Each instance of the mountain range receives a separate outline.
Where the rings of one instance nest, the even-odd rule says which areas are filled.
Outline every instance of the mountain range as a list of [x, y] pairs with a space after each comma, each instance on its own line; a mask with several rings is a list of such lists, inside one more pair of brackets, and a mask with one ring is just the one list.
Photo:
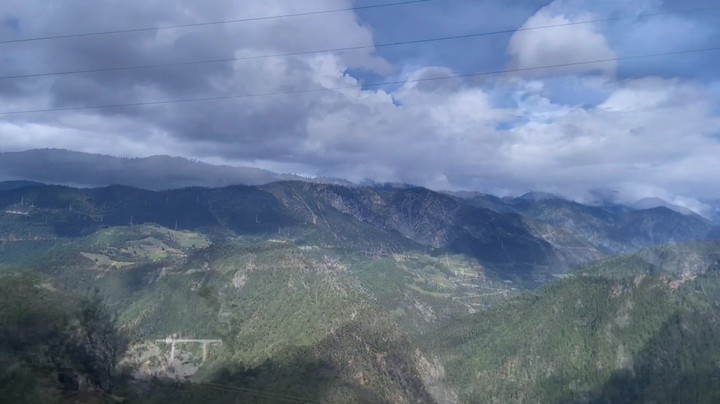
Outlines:
[[89, 188], [49, 185], [27, 180], [0, 183], [0, 364], [0, 402], [53, 402], [73, 398], [81, 402], [390, 402], [394, 403], [529, 402], [716, 402], [720, 396], [720, 245], [718, 229], [704, 218], [662, 206], [644, 209], [612, 204], [586, 205], [545, 194], [506, 198], [473, 193], [444, 193], [406, 184], [361, 185], [287, 181], [264, 184], [149, 190], [119, 185]]
[[707, 221], [695, 215], [685, 215], [663, 207], [639, 210], [617, 207], [594, 207], [556, 198], [531, 199], [524, 197], [502, 200], [492, 209], [477, 203], [478, 197], [467, 199], [412, 186], [351, 186], [302, 182], [278, 182], [261, 186], [234, 186], [222, 188], [188, 188], [164, 191], [150, 191], [120, 186], [86, 189], [36, 185], [32, 183], [6, 183], [0, 198], [9, 237], [16, 239], [70, 237], [84, 236], [106, 226], [152, 223], [171, 228], [205, 232], [226, 237], [233, 235], [264, 237], [272, 234], [300, 244], [322, 244], [377, 253], [402, 249], [422, 248], [434, 254], [463, 254], [476, 259], [500, 276], [524, 281], [570, 270], [574, 266], [604, 257], [626, 253], [654, 245], [713, 237], [718, 231]]
[[[20, 180], [50, 184], [86, 187], [98, 187], [114, 185], [121, 185], [151, 190], [167, 190], [188, 187], [219, 187], [235, 185], [262, 185], [280, 181], [300, 181], [347, 185], [354, 185], [344, 179], [321, 177], [305, 177], [294, 174], [280, 174], [259, 168], [208, 164], [197, 160], [161, 155], [142, 158], [128, 158], [80, 152], [61, 149], [35, 149], [17, 152], [0, 152], [0, 181], [15, 181]], [[625, 205], [636, 210], [664, 207], [686, 215], [699, 214], [687, 208], [651, 196]], [[596, 200], [592, 206], [614, 205], [612, 191], [596, 192]], [[718, 224], [718, 201], [703, 201], [708, 208], [701, 213]], [[530, 192], [520, 197], [525, 199], [550, 200], [562, 198], [552, 194], [540, 192]], [[454, 191], [445, 193], [466, 198], [479, 197], [486, 198], [487, 202], [492, 204], [490, 196], [474, 192], [462, 192]], [[382, 185], [369, 182], [360, 185], [373, 186]], [[499, 201], [504, 198], [493, 198]]]

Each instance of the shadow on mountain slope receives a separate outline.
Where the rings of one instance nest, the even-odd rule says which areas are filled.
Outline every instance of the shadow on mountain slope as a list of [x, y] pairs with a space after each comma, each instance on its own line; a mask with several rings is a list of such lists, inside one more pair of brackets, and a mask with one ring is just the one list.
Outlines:
[[354, 321], [336, 331], [314, 346], [295, 347], [284, 350], [257, 366], [249, 368], [238, 365], [223, 364], [207, 372], [209, 376], [199, 383], [187, 384], [163, 383], [151, 383], [137, 400], [141, 402], [154, 403], [168, 402], [185, 403], [207, 402], [228, 403], [330, 402], [357, 403], [430, 403], [434, 401], [425, 385], [419, 363], [423, 359], [420, 353], [400, 330], [380, 319], [376, 321]]
[[683, 310], [671, 316], [656, 335], [633, 359], [625, 369], [616, 372], [608, 382], [604, 384], [591, 402], [596, 403], [636, 403], [640, 402], [667, 403], [720, 403], [720, 315], [720, 310], [716, 307], [704, 310], [692, 311]]

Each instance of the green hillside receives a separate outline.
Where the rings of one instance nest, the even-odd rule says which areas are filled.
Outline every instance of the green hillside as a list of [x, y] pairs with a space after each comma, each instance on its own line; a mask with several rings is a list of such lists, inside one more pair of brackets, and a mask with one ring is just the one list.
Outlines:
[[[662, 245], [614, 258], [597, 246], [612, 238], [554, 227], [550, 220], [509, 211], [500, 213], [421, 188], [404, 186], [355, 187], [301, 183], [278, 183], [260, 187], [237, 187], [153, 192], [121, 187], [82, 190], [47, 186], [11, 187], [0, 193], [0, 285], [3, 289], [0, 353], [6, 367], [1, 388], [15, 401], [57, 401], [72, 394], [80, 402], [334, 402], [664, 402], [716, 402], [719, 358], [720, 244], [711, 240]], [[77, 339], [98, 325], [118, 350], [111, 357], [91, 347], [106, 340]], [[675, 216], [665, 222], [666, 211], [642, 213], [644, 223], [694, 223]], [[613, 226], [624, 211], [593, 217], [604, 226]], [[674, 237], [651, 226], [642, 229], [659, 242]], [[87, 311], [87, 295], [96, 289], [95, 312]], [[36, 355], [40, 355], [43, 371], [34, 371]], [[88, 321], [102, 313], [111, 322]], [[68, 349], [46, 343], [56, 338]]]
[[[717, 381], [720, 376], [720, 314], [720, 273], [712, 263], [689, 279], [678, 271], [676, 276], [658, 275], [659, 269], [641, 257], [663, 253], [661, 249], [653, 253], [645, 252], [637, 256], [613, 260], [582, 273], [553, 283], [485, 312], [455, 320], [433, 335], [428, 343], [440, 350], [448, 372], [447, 378], [464, 401], [501, 402], [693, 402], [717, 402], [720, 392]], [[611, 279], [602, 274], [612, 269]]]

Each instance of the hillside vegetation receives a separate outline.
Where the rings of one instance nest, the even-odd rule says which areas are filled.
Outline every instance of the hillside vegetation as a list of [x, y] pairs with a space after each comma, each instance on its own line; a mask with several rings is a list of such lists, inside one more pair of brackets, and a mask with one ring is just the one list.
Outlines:
[[[592, 213], [603, 232], [562, 228], [552, 219], [564, 215], [578, 223], [589, 220], [567, 208], [548, 207], [546, 199], [523, 201], [535, 210], [557, 209], [556, 214], [522, 214], [519, 201], [491, 200], [485, 205], [411, 186], [357, 187], [300, 183], [276, 183], [261, 187], [197, 188], [158, 192], [119, 187], [83, 190], [23, 183], [0, 191], [0, 315], [0, 356], [3, 366], [0, 388], [10, 402], [55, 402], [70, 396], [81, 402], [405, 402], [717, 402], [720, 352], [720, 243], [707, 240], [706, 223], [664, 210], [640, 211], [645, 237], [627, 245], [630, 251], [655, 242], [664, 244], [619, 257], [608, 247], [622, 239], [607, 236], [610, 227], [620, 232], [629, 210]], [[674, 238], [699, 240], [675, 245]]]
[[[467, 401], [480, 397], [487, 402], [699, 402], [716, 402], [720, 397], [720, 341], [717, 337], [720, 333], [720, 275], [716, 259], [690, 277], [680, 269], [659, 268], [643, 258], [664, 256], [667, 247], [629, 257], [609, 261], [567, 278], [552, 283], [485, 312], [455, 320], [428, 339], [428, 343], [442, 351], [450, 382], [457, 387], [459, 395]], [[719, 245], [714, 245], [715, 254], [720, 251]]]
[[99, 295], [88, 292], [83, 295], [74, 294], [57, 289], [50, 280], [32, 276], [1, 276], [0, 281], [0, 394], [0, 401], [9, 403], [28, 402], [53, 402], [62, 400], [72, 391], [97, 392], [98, 397], [111, 393], [119, 379], [117, 364], [125, 349], [125, 336], [117, 330], [113, 314], [106, 309]]

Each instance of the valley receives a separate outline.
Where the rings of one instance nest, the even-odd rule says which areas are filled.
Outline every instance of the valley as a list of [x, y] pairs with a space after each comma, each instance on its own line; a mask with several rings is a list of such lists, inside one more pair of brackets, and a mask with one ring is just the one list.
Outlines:
[[[7, 370], [1, 380], [22, 380], [25, 384], [3, 384], [2, 397], [32, 397], [49, 403], [81, 390], [104, 402], [288, 402], [636, 402], [671, 397], [673, 401], [715, 402], [719, 397], [720, 347], [715, 336], [720, 335], [720, 242], [712, 240], [716, 230], [708, 220], [663, 208], [638, 209], [616, 206], [589, 206], [558, 199], [496, 199], [451, 195], [405, 185], [357, 186], [278, 181], [267, 185], [149, 191], [126, 187], [82, 189], [26, 183], [0, 187], [0, 270], [5, 294], [1, 312], [0, 359]], [[26, 339], [28, 321], [44, 321], [67, 355], [55, 357], [56, 347], [45, 337]], [[97, 296], [110, 324], [94, 321], [82, 304], [88, 296]], [[34, 301], [32, 310], [18, 310], [25, 301]], [[105, 364], [102, 372], [89, 362]]]

